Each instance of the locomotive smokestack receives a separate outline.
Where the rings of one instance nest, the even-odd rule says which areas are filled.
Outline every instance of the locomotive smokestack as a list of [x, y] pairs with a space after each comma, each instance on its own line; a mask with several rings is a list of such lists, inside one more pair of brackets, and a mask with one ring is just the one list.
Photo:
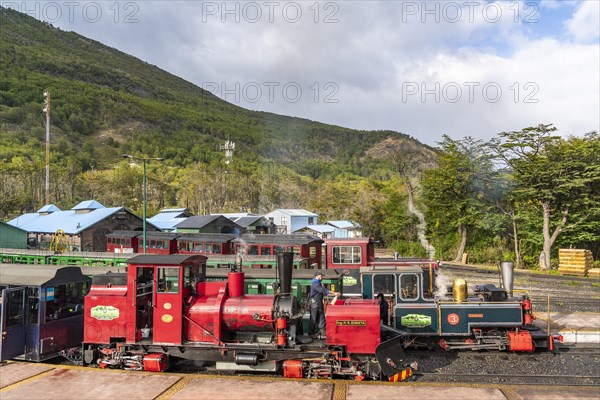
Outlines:
[[283, 297], [287, 297], [291, 295], [292, 272], [293, 270], [293, 259], [294, 253], [290, 252], [282, 252], [277, 254], [277, 266], [279, 275], [280, 285], [280, 293]]
[[503, 288], [508, 292], [508, 296], [511, 297], [513, 296], [514, 282], [514, 263], [511, 261], [502, 261], [500, 267], [501, 265], [501, 269]]

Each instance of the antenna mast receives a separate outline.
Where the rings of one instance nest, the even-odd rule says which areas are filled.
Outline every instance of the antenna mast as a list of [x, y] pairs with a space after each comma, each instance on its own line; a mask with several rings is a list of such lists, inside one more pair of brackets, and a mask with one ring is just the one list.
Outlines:
[[46, 114], [46, 155], [45, 178], [45, 203], [46, 205], [50, 204], [49, 179], [49, 170], [50, 154], [49, 150], [50, 142], [50, 94], [49, 90], [44, 92], [45, 102], [45, 106], [43, 110]]
[[220, 150], [225, 152], [225, 162], [226, 164], [230, 164], [232, 162], [233, 158], [233, 150], [235, 149], [235, 145], [234, 141], [226, 140], [224, 144], [220, 146]]

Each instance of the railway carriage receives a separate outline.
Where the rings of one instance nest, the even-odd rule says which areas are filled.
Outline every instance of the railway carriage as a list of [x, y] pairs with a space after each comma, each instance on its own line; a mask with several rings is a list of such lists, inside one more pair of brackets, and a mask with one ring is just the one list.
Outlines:
[[[56, 356], [59, 351], [78, 345], [81, 341], [83, 329], [83, 310], [84, 296], [88, 291], [91, 280], [89, 276], [83, 274], [79, 267], [67, 266], [28, 266], [3, 263], [0, 267], [0, 333], [0, 361], [14, 358], [32, 361], [42, 361]], [[92, 273], [100, 273], [99, 269], [93, 269]]]

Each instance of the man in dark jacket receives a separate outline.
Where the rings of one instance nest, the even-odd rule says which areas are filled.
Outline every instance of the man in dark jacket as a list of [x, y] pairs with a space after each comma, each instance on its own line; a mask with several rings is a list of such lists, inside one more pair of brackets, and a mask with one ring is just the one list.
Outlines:
[[311, 289], [308, 300], [310, 307], [310, 318], [308, 332], [309, 335], [313, 336], [313, 333], [316, 329], [320, 330], [314, 334], [315, 337], [320, 331], [320, 336], [323, 337], [326, 335], [325, 328], [326, 324], [324, 310], [324, 297], [329, 294], [338, 295], [340, 294], [336, 292], [331, 292], [323, 286], [321, 282], [323, 275], [321, 271], [318, 270], [314, 272], [314, 277], [311, 283]]
[[388, 325], [389, 313], [389, 305], [384, 296], [383, 293], [379, 293], [377, 296], [380, 309], [380, 323], [384, 325]]

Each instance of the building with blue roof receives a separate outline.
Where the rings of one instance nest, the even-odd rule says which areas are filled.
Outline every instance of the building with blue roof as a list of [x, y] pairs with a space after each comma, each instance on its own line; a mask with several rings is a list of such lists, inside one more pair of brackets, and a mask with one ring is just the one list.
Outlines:
[[[11, 226], [19, 228], [28, 232], [30, 242], [37, 242], [40, 248], [48, 248], [54, 235], [62, 231], [67, 250], [106, 251], [106, 235], [116, 230], [142, 230], [142, 219], [124, 207], [107, 207], [94, 200], [88, 200], [80, 203], [68, 210], [61, 210], [54, 205], [46, 205], [33, 213], [27, 213], [7, 222]], [[147, 231], [155, 231], [159, 229], [148, 221], [147, 226]]]
[[167, 232], [173, 232], [176, 230], [175, 226], [183, 221], [192, 215], [187, 208], [175, 208], [171, 209], [162, 209], [159, 213], [152, 217], [146, 220], [151, 223], [157, 227], [162, 231]]

